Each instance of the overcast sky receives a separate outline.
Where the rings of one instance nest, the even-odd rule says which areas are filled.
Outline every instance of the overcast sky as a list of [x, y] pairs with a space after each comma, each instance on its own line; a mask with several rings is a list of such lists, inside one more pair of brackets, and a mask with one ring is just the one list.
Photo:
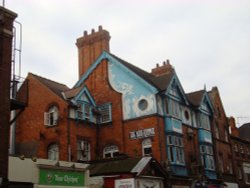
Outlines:
[[77, 49], [75, 45], [76, 39], [82, 36], [85, 29], [90, 33], [93, 27], [97, 31], [99, 25], [110, 32], [111, 37], [110, 44], [111, 53], [149, 72], [155, 67], [157, 63], [162, 64], [166, 59], [170, 59], [171, 64], [175, 67], [177, 74], [186, 93], [205, 88], [209, 90], [216, 85], [219, 89], [227, 116], [235, 116], [238, 125], [250, 121], [250, 19], [250, 0], [244, 0], [136, 0], [21, 0], [5, 0], [5, 7], [19, 14], [16, 20], [22, 23], [22, 65], [21, 75], [26, 78], [28, 71], [72, 87], [78, 79], [78, 62]]

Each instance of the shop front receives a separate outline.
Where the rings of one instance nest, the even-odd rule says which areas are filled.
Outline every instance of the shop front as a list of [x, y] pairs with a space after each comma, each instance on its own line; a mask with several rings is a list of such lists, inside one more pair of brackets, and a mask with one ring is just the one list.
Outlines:
[[39, 188], [80, 188], [78, 187], [84, 188], [88, 187], [89, 177], [89, 172], [87, 169], [88, 165], [86, 164], [77, 163], [62, 161], [54, 161], [43, 159], [33, 159], [27, 158], [27, 159], [16, 157], [10, 157], [9, 161], [9, 177], [10, 187], [16, 188], [14, 187], [32, 188], [30, 187]]

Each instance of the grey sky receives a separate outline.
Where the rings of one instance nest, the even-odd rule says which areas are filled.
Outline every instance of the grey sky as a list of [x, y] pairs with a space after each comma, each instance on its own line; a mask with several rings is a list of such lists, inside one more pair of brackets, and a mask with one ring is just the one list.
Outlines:
[[186, 93], [203, 89], [205, 84], [208, 91], [214, 86], [218, 86], [227, 116], [248, 117], [239, 119], [239, 124], [250, 121], [250, 89], [249, 85], [250, 79], [250, 1], [246, 0], [209, 0], [205, 1], [199, 0], [143, 0], [132, 1], [118, 0], [27, 0], [23, 1], [11, 0], [5, 0], [5, 6], [18, 14], [17, 21], [21, 22], [23, 27], [22, 72], [23, 78], [30, 72], [60, 82], [72, 87], [78, 78], [78, 59], [75, 43], [77, 38], [83, 35], [84, 30], [91, 32], [92, 27], [97, 30], [99, 25], [110, 32], [111, 37], [110, 46], [112, 53], [129, 62], [147, 71], [151, 71], [157, 63], [162, 64], [166, 59], [170, 59], [170, 63], [174, 66], [184, 89]]

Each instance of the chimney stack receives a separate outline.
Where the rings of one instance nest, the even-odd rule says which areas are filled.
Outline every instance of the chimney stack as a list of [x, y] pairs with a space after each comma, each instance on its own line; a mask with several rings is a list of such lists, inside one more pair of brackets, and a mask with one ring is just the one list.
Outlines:
[[169, 74], [170, 72], [174, 71], [174, 69], [172, 65], [171, 65], [169, 60], [167, 58], [167, 60], [163, 62], [162, 66], [159, 66], [158, 62], [156, 65], [156, 68], [152, 69], [151, 74], [155, 75], [156, 76], [160, 76], [165, 74]]
[[79, 67], [79, 79], [88, 69], [95, 60], [100, 56], [103, 51], [105, 51], [109, 52], [109, 44], [110, 36], [108, 31], [104, 30], [103, 30], [102, 26], [99, 26], [98, 31], [96, 31], [92, 29], [90, 34], [89, 35], [87, 31], [84, 31], [83, 36], [77, 39], [76, 45], [78, 48], [78, 55], [79, 61], [78, 59]]

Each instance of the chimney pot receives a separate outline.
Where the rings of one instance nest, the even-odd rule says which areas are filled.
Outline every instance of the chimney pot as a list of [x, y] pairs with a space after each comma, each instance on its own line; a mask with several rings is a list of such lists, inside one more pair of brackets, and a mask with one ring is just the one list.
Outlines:
[[94, 28], [93, 30], [92, 28], [91, 33], [94, 34], [95, 32]]
[[167, 62], [163, 61], [163, 65], [166, 65], [166, 63]]
[[102, 26], [100, 24], [99, 29], [99, 31], [102, 31]]
[[156, 67], [159, 67], [159, 64], [157, 62]]
[[169, 59], [168, 58], [167, 61], [166, 59], [168, 66], [170, 63]]
[[88, 34], [86, 30], [84, 32], [84, 36], [88, 36], [86, 35]]

